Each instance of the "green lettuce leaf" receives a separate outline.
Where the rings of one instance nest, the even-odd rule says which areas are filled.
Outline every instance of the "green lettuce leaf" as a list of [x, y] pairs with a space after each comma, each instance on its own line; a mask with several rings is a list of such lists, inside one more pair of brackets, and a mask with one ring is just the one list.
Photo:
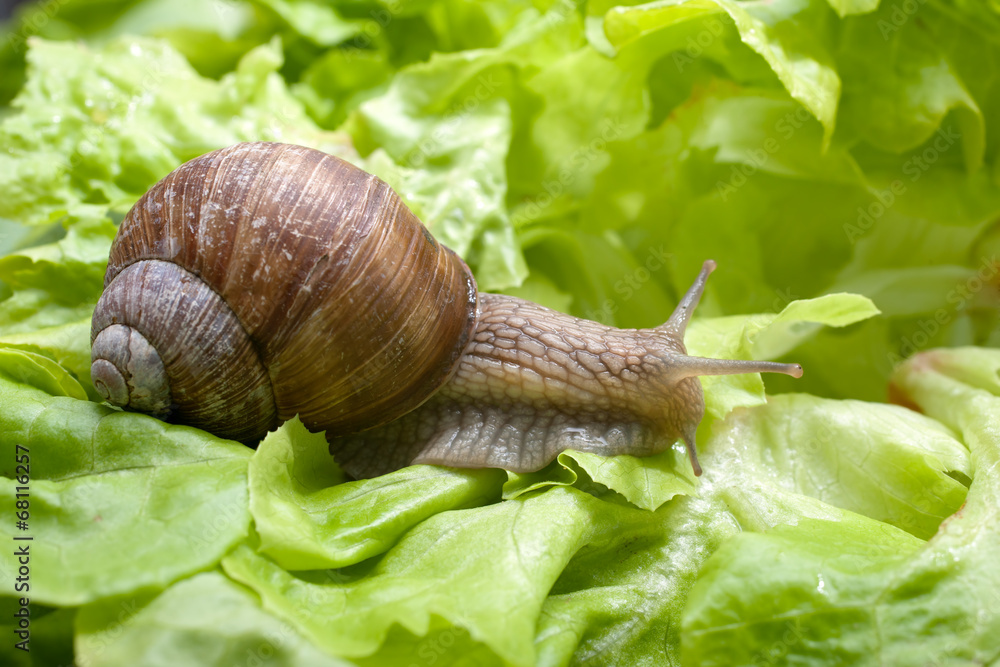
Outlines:
[[179, 53], [161, 41], [121, 39], [95, 49], [72, 43], [50, 42], [34, 39], [28, 53], [29, 80], [13, 104], [21, 113], [7, 117], [0, 127], [0, 140], [8, 149], [0, 158], [0, 184], [5, 196], [0, 199], [0, 216], [31, 224], [43, 224], [67, 216], [87, 220], [102, 217], [109, 208], [122, 214], [149, 186], [184, 161], [214, 149], [247, 139], [269, 139], [301, 143], [336, 153], [345, 152], [342, 138], [322, 131], [311, 122], [276, 72], [283, 62], [276, 45], [263, 45], [245, 55], [236, 70], [217, 82], [199, 76]]
[[502, 488], [502, 496], [504, 500], [511, 500], [524, 494], [554, 486], [574, 486], [580, 479], [580, 473], [572, 457], [572, 452], [564, 451], [557, 456], [556, 460], [540, 470], [532, 472], [518, 473], [507, 471], [507, 479]]
[[63, 396], [83, 400], [88, 400], [87, 393], [76, 379], [59, 364], [45, 355], [31, 350], [0, 344], [0, 370], [16, 382], [36, 387], [54, 396]]
[[393, 625], [398, 623], [409, 639], [395, 636], [389, 650], [398, 650], [402, 641], [415, 649], [420, 637], [451, 627], [468, 631], [470, 641], [495, 655], [488, 664], [534, 665], [535, 621], [549, 590], [577, 549], [629, 521], [644, 519], [644, 510], [633, 510], [606, 503], [571, 488], [559, 487], [490, 506], [437, 513], [410, 530], [381, 558], [337, 571], [317, 571], [293, 575], [244, 545], [222, 560], [227, 574], [256, 591], [264, 600], [264, 608], [287, 620], [318, 645], [333, 654], [349, 657], [370, 656], [385, 642]]
[[110, 245], [116, 231], [115, 226], [107, 219], [75, 221], [67, 230], [65, 237], [51, 244], [34, 246], [8, 254], [0, 259], [0, 279], [13, 289], [42, 289], [69, 304], [84, 302], [96, 302], [102, 292]]
[[978, 105], [941, 50], [932, 34], [905, 25], [908, 13], [903, 13], [901, 26], [900, 7], [886, 1], [865, 22], [856, 22], [839, 45], [836, 64], [844, 77], [843, 103], [841, 109], [841, 120], [847, 135], [861, 139], [882, 150], [898, 153], [915, 148], [933, 137], [942, 125], [946, 115], [953, 113], [955, 122], [954, 138], [960, 137], [965, 156], [965, 166], [972, 172], [981, 165], [984, 151], [984, 120]]
[[8, 104], [25, 82], [25, 53], [32, 36], [52, 40], [79, 40], [95, 45], [122, 35], [146, 35], [166, 40], [183, 54], [201, 74], [216, 78], [233, 69], [242, 55], [271, 36], [275, 27], [262, 21], [263, 17], [248, 4], [238, 0], [66, 0], [56, 2], [22, 3], [16, 6], [12, 20], [0, 26], [0, 66], [6, 75], [0, 81], [0, 104]]
[[17, 350], [50, 358], [69, 373], [71, 382], [84, 394], [28, 381], [52, 394], [101, 400], [90, 382], [90, 320], [93, 308], [102, 291], [109, 247], [116, 230], [109, 220], [80, 220], [71, 225], [60, 240], [15, 251], [0, 258], [0, 281], [12, 289], [7, 298], [0, 298], [0, 348], [8, 351]]
[[[0, 348], [21, 350], [51, 358], [81, 386], [91, 400], [102, 400], [90, 382], [91, 357], [89, 344], [91, 323], [89, 318], [67, 324], [41, 328], [27, 333], [13, 333], [0, 336]], [[72, 395], [39, 387], [56, 395]]]
[[325, 4], [308, 0], [259, 0], [259, 3], [273, 11], [297, 33], [306, 37], [318, 45], [325, 46], [337, 45], [362, 34], [370, 21], [347, 20], [339, 16], [336, 9]]
[[[747, 4], [724, 0], [666, 0], [610, 12], [605, 19], [605, 29], [612, 44], [619, 45], [693, 19], [725, 13], [739, 32], [741, 40], [764, 59], [790, 95], [812, 113], [824, 126], [824, 146], [828, 145], [834, 129], [841, 82], [830, 56], [823, 47], [823, 41], [816, 38], [823, 28], [823, 13], [807, 0], [787, 0], [783, 2]], [[793, 21], [799, 29], [792, 31], [784, 28]]]
[[259, 600], [250, 592], [217, 572], [206, 572], [181, 581], [151, 601], [143, 597], [111, 599], [82, 606], [76, 621], [76, 654], [81, 663], [100, 665], [165, 665], [188, 664], [223, 666], [245, 663], [256, 665], [315, 665], [323, 667], [338, 667], [353, 664], [330, 657], [318, 650], [291, 627], [261, 609]]
[[555, 461], [542, 470], [528, 473], [507, 472], [508, 479], [503, 488], [503, 499], [510, 500], [530, 492], [553, 486], [575, 486], [603, 498], [618, 496], [635, 506], [652, 511], [678, 495], [693, 495], [697, 485], [686, 451], [678, 445], [653, 457], [640, 458], [624, 455], [609, 457], [569, 450], [560, 453]]
[[[899, 369], [895, 377], [896, 394], [956, 430], [970, 449], [973, 479], [961, 511], [948, 518], [926, 544], [882, 523], [856, 516], [800, 521], [755, 534], [745, 533], [724, 545], [709, 561], [691, 595], [684, 618], [683, 659], [700, 664], [728, 664], [754, 661], [773, 652], [786, 662], [822, 661], [826, 664], [875, 664], [922, 665], [942, 660], [990, 664], [1000, 655], [1000, 620], [994, 612], [1000, 599], [1000, 581], [991, 558], [1000, 544], [998, 513], [1000, 434], [1000, 354], [995, 350], [938, 350], [916, 356]], [[937, 492], [913, 485], [911, 491], [929, 499]], [[966, 377], [975, 378], [973, 385], [962, 381]]]
[[[247, 535], [249, 521], [246, 480], [247, 449], [188, 427], [168, 426], [148, 416], [124, 413], [83, 400], [54, 396], [0, 376], [0, 441], [5, 458], [0, 467], [0, 496], [13, 508], [18, 485], [24, 486], [15, 467], [15, 453], [29, 452], [30, 518], [24, 531], [16, 532], [13, 520], [0, 527], [0, 533], [9, 540], [16, 535], [31, 535], [31, 599], [49, 605], [74, 606], [111, 595], [165, 587], [176, 579], [208, 567]], [[8, 373], [8, 359], [0, 356], [0, 372]]]
[[521, 284], [527, 273], [506, 207], [508, 150], [513, 137], [514, 105], [525, 104], [517, 74], [552, 59], [554, 52], [572, 42], [578, 34], [575, 23], [558, 14], [554, 20], [540, 22], [522, 30], [514, 30], [495, 48], [434, 55], [427, 63], [415, 64], [396, 74], [385, 93], [362, 103], [349, 124], [357, 147], [366, 153], [378, 148], [363, 164], [393, 185], [438, 238], [468, 260], [482, 289], [500, 289]]
[[[768, 359], [783, 355], [814, 334], [823, 325], [840, 327], [864, 320], [879, 312], [872, 302], [863, 296], [851, 294], [832, 294], [810, 300], [789, 302], [779, 313], [693, 320], [685, 335], [685, 342], [689, 355], [722, 358]], [[737, 407], [764, 403], [764, 385], [760, 373], [729, 376], [710, 376], [700, 378], [705, 392], [706, 413], [721, 418]]]
[[298, 419], [293, 419], [265, 437], [249, 463], [250, 509], [260, 541], [259, 551], [290, 571], [345, 567], [385, 552], [416, 524], [442, 511], [484, 504], [495, 498], [501, 473], [494, 470], [452, 470], [430, 466], [413, 466], [373, 479], [345, 483], [345, 477], [330, 455], [324, 434], [310, 434]]
[[[897, 527], [925, 540], [933, 536], [941, 522], [959, 509], [966, 498], [967, 484], [972, 472], [967, 448], [946, 428], [935, 421], [900, 407], [854, 401], [834, 401], [805, 395], [787, 394], [770, 398], [767, 405], [753, 411], [740, 410], [724, 423], [730, 434], [714, 434], [713, 445], [718, 447], [716, 437], [731, 442], [738, 438], [755, 444], [739, 462], [740, 469], [767, 470], [778, 486]], [[755, 502], [747, 497], [747, 506]]]
[[695, 493], [696, 481], [686, 453], [679, 445], [655, 456], [643, 458], [628, 456], [604, 457], [584, 452], [567, 452], [569, 456], [587, 473], [589, 479], [619, 494], [635, 506], [652, 511], [678, 495], [690, 495]]
[[[66, 305], [59, 298], [48, 291], [37, 289], [25, 289], [16, 291], [0, 301], [0, 332], [6, 337], [12, 337], [10, 342], [17, 343], [24, 336], [47, 330], [57, 331], [62, 327], [85, 321], [87, 325], [65, 338], [55, 333], [59, 348], [82, 350], [86, 348], [85, 353], [89, 358], [89, 333], [84, 335], [84, 329], [88, 329], [95, 303], [86, 303]], [[87, 368], [89, 373], [89, 362]]]

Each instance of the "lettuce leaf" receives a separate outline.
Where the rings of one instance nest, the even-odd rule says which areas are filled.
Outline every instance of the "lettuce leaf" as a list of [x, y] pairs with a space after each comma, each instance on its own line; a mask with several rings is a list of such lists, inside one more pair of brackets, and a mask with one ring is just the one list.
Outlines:
[[[148, 416], [124, 413], [86, 401], [80, 389], [76, 397], [53, 396], [5, 377], [13, 367], [8, 356], [0, 354], [0, 444], [7, 455], [0, 467], [0, 497], [13, 508], [20, 476], [15, 467], [15, 445], [29, 450], [30, 517], [26, 534], [31, 536], [31, 600], [57, 606], [75, 606], [113, 595], [162, 588], [180, 578], [210, 566], [247, 534], [249, 523], [246, 480], [248, 451], [242, 446], [187, 427], [166, 425]], [[10, 521], [0, 531], [7, 540], [19, 533]]]
[[441, 511], [484, 504], [496, 498], [500, 472], [493, 470], [454, 471], [431, 466], [413, 466], [378, 478], [345, 483], [345, 477], [329, 454], [324, 434], [310, 434], [296, 417], [265, 438], [249, 463], [250, 509], [260, 541], [259, 551], [288, 570], [308, 570], [344, 567], [383, 553], [414, 525]]
[[154, 40], [121, 39], [96, 49], [76, 44], [31, 39], [28, 55], [28, 81], [12, 105], [23, 112], [7, 118], [0, 127], [0, 140], [7, 149], [0, 157], [0, 180], [5, 195], [0, 202], [0, 216], [31, 224], [45, 224], [65, 217], [86, 220], [102, 217], [108, 209], [122, 215], [149, 186], [184, 161], [214, 149], [251, 138], [297, 142], [337, 153], [344, 151], [343, 140], [314, 126], [276, 72], [283, 62], [276, 44], [260, 46], [244, 56], [236, 70], [217, 82], [203, 78], [170, 45]]
[[[413, 647], [428, 633], [461, 628], [468, 632], [468, 642], [494, 654], [493, 662], [520, 665], [534, 664], [535, 622], [548, 592], [573, 555], [588, 542], [601, 542], [630, 523], [646, 521], [647, 512], [606, 503], [572, 488], [559, 487], [502, 503], [438, 513], [406, 533], [384, 557], [332, 572], [290, 573], [244, 546], [222, 561], [227, 574], [259, 593], [266, 608], [294, 625], [310, 639], [333, 654], [354, 657], [369, 656], [384, 643], [393, 624], [398, 624], [411, 636], [407, 643]], [[389, 651], [400, 649], [398, 636]]]
[[[1000, 354], [995, 350], [959, 349], [919, 354], [898, 370], [894, 383], [899, 395], [956, 430], [969, 448], [974, 472], [964, 505], [924, 543], [882, 523], [856, 515], [798, 521], [758, 533], [744, 533], [724, 545], [711, 557], [691, 594], [684, 619], [683, 659], [697, 664], [730, 664], [758, 660], [773, 654], [788, 662], [822, 661], [826, 664], [878, 664], [921, 665], [944, 660], [991, 664], [1000, 654], [1000, 620], [994, 612], [1000, 599], [1000, 580], [990, 558], [1000, 542], [997, 465], [1000, 448], [997, 419], [1000, 409]], [[910, 485], [926, 504], [933, 502], [942, 486]], [[970, 375], [979, 379], [974, 385], [961, 381]]]
[[217, 572], [206, 572], [183, 580], [148, 603], [144, 598], [114, 599], [93, 603], [82, 608], [76, 621], [76, 655], [86, 664], [142, 664], [146, 665], [207, 664], [228, 665], [245, 661], [249, 664], [313, 665], [321, 667], [344, 667], [352, 664], [324, 654], [308, 642], [291, 627], [261, 609], [259, 600], [251, 593]]
[[[828, 145], [834, 129], [841, 83], [829, 53], [825, 51], [823, 41], [816, 38], [822, 27], [823, 12], [810, 2], [794, 2], [745, 4], [727, 0], [683, 0], [676, 2], [654, 2], [631, 8], [617, 8], [606, 14], [604, 28], [612, 45], [618, 46], [695, 19], [713, 18], [720, 14], [726, 14], [738, 32], [741, 41], [762, 57], [792, 98], [801, 104], [824, 126], [824, 147]], [[784, 27], [794, 20], [799, 30], [787, 31]]]

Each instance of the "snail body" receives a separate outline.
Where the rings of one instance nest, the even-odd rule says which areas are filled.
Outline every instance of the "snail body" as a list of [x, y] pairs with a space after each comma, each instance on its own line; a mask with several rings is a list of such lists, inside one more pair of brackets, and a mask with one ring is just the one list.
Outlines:
[[650, 455], [683, 438], [697, 474], [694, 432], [705, 411], [698, 375], [771, 371], [800, 376], [801, 366], [768, 362], [706, 359], [686, 356], [682, 335], [714, 263], [708, 262], [667, 323], [654, 329], [617, 329], [572, 317], [511, 296], [477, 293], [475, 280], [461, 258], [434, 239], [386, 183], [342, 160], [308, 148], [264, 142], [239, 144], [188, 161], [151, 188], [127, 214], [113, 243], [103, 293], [92, 322], [92, 381], [108, 402], [252, 444], [296, 413], [310, 430], [326, 432], [332, 454], [351, 476], [370, 477], [417, 462], [466, 467], [499, 467], [518, 472], [538, 470], [567, 448], [606, 454]]

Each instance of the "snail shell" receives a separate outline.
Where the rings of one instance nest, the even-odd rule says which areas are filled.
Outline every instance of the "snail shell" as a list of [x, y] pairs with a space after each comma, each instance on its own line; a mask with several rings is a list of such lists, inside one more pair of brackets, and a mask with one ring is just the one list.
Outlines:
[[477, 295], [474, 279], [461, 258], [435, 240], [386, 183], [340, 159], [305, 147], [271, 143], [246, 143], [219, 150], [190, 161], [164, 178], [142, 197], [124, 219], [111, 251], [104, 289], [92, 321], [92, 380], [109, 402], [202, 428], [225, 437], [251, 443], [297, 413], [309, 429], [348, 433], [390, 421], [418, 406], [447, 380], [474, 327]]
[[386, 183], [342, 160], [308, 148], [274, 143], [249, 143], [218, 150], [184, 164], [150, 189], [126, 216], [113, 243], [105, 283], [92, 323], [92, 381], [108, 402], [252, 444], [281, 422], [297, 415], [310, 430], [326, 432], [332, 455], [355, 477], [372, 476], [414, 463], [503, 468], [519, 472], [539, 470], [568, 448], [604, 454], [653, 455], [683, 438], [696, 474], [695, 432], [705, 410], [699, 376], [769, 371], [801, 376], [801, 366], [761, 361], [721, 360], [687, 356], [683, 333], [715, 264], [709, 260], [667, 323], [653, 329], [617, 329], [566, 315], [514, 297], [477, 293], [475, 281], [462, 259], [434, 239]]

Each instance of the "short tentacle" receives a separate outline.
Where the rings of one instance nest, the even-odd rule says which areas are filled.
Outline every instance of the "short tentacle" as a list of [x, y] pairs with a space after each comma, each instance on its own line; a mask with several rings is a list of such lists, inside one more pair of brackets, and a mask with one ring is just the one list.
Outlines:
[[703, 471], [697, 457], [696, 440], [695, 434], [697, 429], [697, 424], [689, 424], [686, 428], [682, 435], [686, 448], [695, 476], [701, 476]]

